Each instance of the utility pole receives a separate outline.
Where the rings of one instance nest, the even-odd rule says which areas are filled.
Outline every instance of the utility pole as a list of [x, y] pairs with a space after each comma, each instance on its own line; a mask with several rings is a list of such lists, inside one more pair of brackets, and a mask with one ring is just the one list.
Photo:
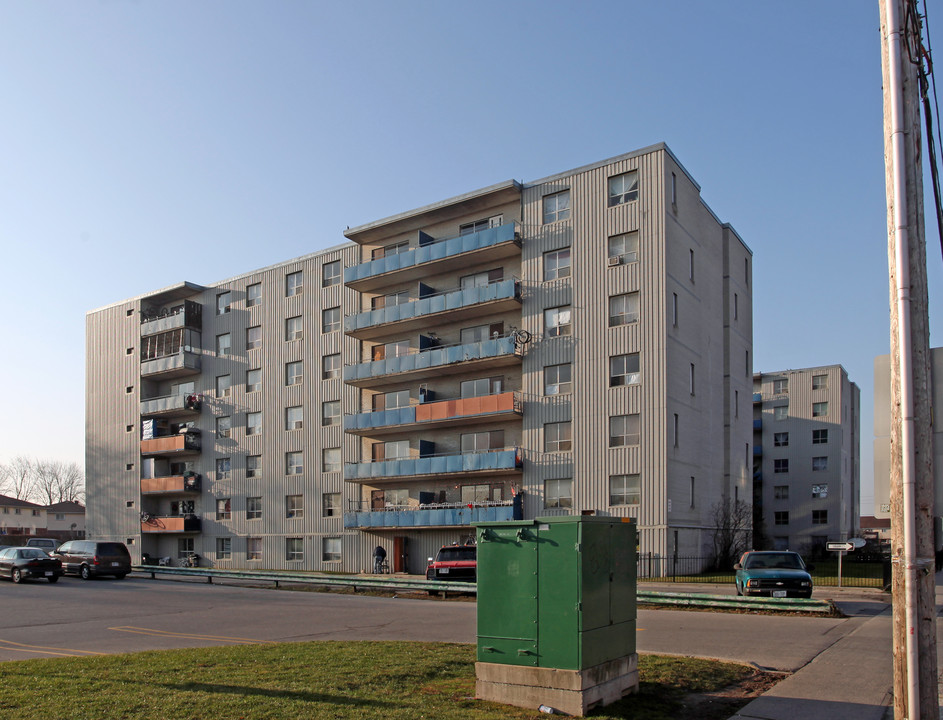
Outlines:
[[887, 196], [891, 358], [891, 409], [890, 496], [892, 536], [893, 655], [894, 665], [894, 717], [898, 720], [938, 720], [934, 555], [932, 437], [929, 384], [929, 319], [924, 225], [918, 73], [907, 49], [918, 45], [913, 36], [920, 32], [915, 0], [879, 0], [881, 15], [882, 61], [884, 97], [884, 138]]

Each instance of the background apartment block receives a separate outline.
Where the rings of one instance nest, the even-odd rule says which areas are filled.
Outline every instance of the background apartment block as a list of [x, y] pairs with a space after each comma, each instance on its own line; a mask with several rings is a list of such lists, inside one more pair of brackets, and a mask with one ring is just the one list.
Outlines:
[[471, 535], [474, 521], [582, 513], [637, 517], [643, 553], [709, 555], [714, 504], [750, 498], [752, 418], [746, 404], [752, 378], [751, 254], [730, 226], [719, 222], [700, 197], [699, 188], [663, 144], [530, 183], [509, 181], [346, 231], [350, 243], [206, 287], [187, 282], [88, 313], [87, 460], [89, 535], [128, 542], [136, 553], [177, 557], [194, 551], [216, 566], [358, 571], [367, 568], [374, 545], [387, 546], [393, 570], [418, 573], [438, 546]]
[[840, 540], [854, 536], [859, 524], [860, 476], [860, 391], [840, 365], [756, 374], [754, 378], [754, 546], [807, 552], [823, 547], [827, 541]]

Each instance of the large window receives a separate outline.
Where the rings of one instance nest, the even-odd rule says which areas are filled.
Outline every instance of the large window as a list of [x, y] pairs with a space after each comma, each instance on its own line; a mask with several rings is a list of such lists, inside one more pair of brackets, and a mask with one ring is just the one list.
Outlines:
[[824, 499], [828, 497], [828, 483], [823, 483], [821, 484], [813, 484], [812, 487], [811, 494], [813, 499]]
[[288, 386], [299, 385], [303, 383], [303, 361], [294, 361], [286, 363], [286, 385]]
[[778, 526], [789, 525], [789, 511], [775, 511], [774, 514], [774, 524]]
[[300, 451], [290, 451], [286, 453], [286, 475], [299, 475], [303, 473], [303, 453]]
[[246, 519], [262, 519], [262, 497], [247, 497], [246, 502]]
[[812, 444], [828, 444], [828, 429], [816, 429], [812, 431]]
[[326, 537], [322, 539], [322, 562], [340, 562], [341, 558], [341, 537]]
[[262, 287], [261, 283], [247, 285], [246, 294], [246, 307], [252, 307], [261, 304], [262, 296]]
[[231, 437], [232, 420], [230, 416], [220, 416], [216, 418], [216, 438], [227, 438]]
[[788, 417], [788, 405], [780, 405], [773, 408], [774, 420], [779, 421], [786, 420]]
[[812, 510], [812, 524], [819, 524], [823, 525], [828, 523], [828, 510]]
[[327, 333], [337, 331], [341, 329], [341, 311], [340, 307], [335, 307], [322, 310], [322, 333]]
[[545, 508], [572, 508], [573, 503], [572, 492], [572, 479], [549, 479], [544, 481]]
[[[503, 377], [498, 376], [496, 377], [480, 378], [472, 380], [463, 381], [460, 386], [460, 394], [462, 398], [480, 397], [495, 394], [500, 394], [503, 390]], [[390, 409], [389, 402], [386, 407]]]
[[562, 249], [543, 253], [543, 279], [546, 281], [570, 277], [571, 273], [571, 257], [569, 248]]
[[304, 561], [304, 551], [303, 538], [286, 538], [286, 561]]
[[789, 432], [778, 432], [774, 434], [774, 447], [785, 447], [789, 446]]
[[546, 335], [550, 337], [566, 336], [571, 335], [572, 331], [571, 318], [571, 308], [568, 306], [562, 306], [544, 310], [544, 320]]
[[610, 386], [616, 386], [640, 384], [640, 362], [638, 353], [632, 353], [630, 354], [614, 356], [610, 358]]
[[460, 344], [469, 344], [482, 342], [502, 336], [504, 332], [504, 326], [502, 322], [485, 325], [480, 325], [460, 329]]
[[569, 190], [559, 192], [543, 197], [543, 223], [546, 224], [566, 219], [570, 217], [570, 194]]
[[609, 178], [608, 187], [608, 204], [610, 207], [621, 204], [627, 203], [638, 199], [638, 175], [637, 171], [632, 171]]
[[613, 236], [608, 239], [608, 258], [618, 260], [618, 262], [610, 261], [610, 265], [630, 263], [638, 261], [639, 251], [639, 233], [636, 231]]
[[322, 426], [328, 426], [339, 425], [341, 421], [341, 416], [340, 401], [326, 401], [322, 403]]
[[231, 393], [231, 375], [227, 374], [216, 377], [216, 398], [228, 397]]
[[613, 296], [609, 298], [609, 327], [639, 322], [639, 292], [632, 292], [630, 293]]
[[286, 518], [295, 519], [299, 519], [304, 517], [304, 495], [296, 494], [286, 496]]
[[262, 347], [262, 330], [261, 326], [248, 327], [246, 333], [246, 346], [247, 350], [256, 349]]
[[610, 417], [609, 442], [609, 447], [635, 446], [640, 444], [640, 419], [638, 414], [623, 415]]
[[340, 516], [342, 511], [341, 506], [341, 493], [337, 492], [333, 492], [329, 493], [323, 493], [322, 498], [322, 517], [336, 517]]
[[215, 463], [216, 473], [216, 480], [227, 480], [231, 478], [231, 458], [226, 457], [224, 458], [217, 458]]
[[549, 453], [552, 452], [563, 452], [572, 450], [571, 421], [563, 421], [565, 422], [547, 423], [544, 426], [544, 451]]
[[825, 417], [828, 413], [828, 402], [827, 401], [823, 402], [817, 402], [812, 404], [812, 417]]
[[231, 308], [231, 299], [232, 297], [231, 292], [225, 292], [217, 295], [216, 298], [217, 303], [216, 306], [216, 314], [221, 315], [229, 313]]
[[371, 252], [371, 260], [376, 260], [384, 257], [406, 253], [410, 251], [410, 247], [408, 241], [397, 243], [378, 248], [374, 248]]
[[250, 455], [246, 457], [246, 478], [254, 478], [261, 477], [262, 472], [261, 469], [261, 455]]
[[216, 520], [231, 520], [231, 498], [220, 498], [216, 500]]
[[218, 357], [230, 356], [231, 352], [231, 333], [225, 333], [216, 336], [216, 353]]
[[285, 430], [294, 430], [303, 429], [304, 424], [303, 411], [303, 406], [293, 406], [286, 408], [286, 419]]
[[324, 264], [322, 267], [322, 287], [328, 287], [340, 284], [341, 280], [341, 264], [340, 260], [336, 260]]
[[378, 412], [409, 407], [411, 403], [410, 394], [410, 390], [400, 390], [383, 393], [378, 393], [372, 396], [372, 411]]
[[336, 472], [342, 470], [341, 456], [341, 452], [340, 448], [324, 448], [322, 451], [322, 472]]
[[828, 376], [823, 374], [824, 375], [812, 375], [812, 390], [822, 390], [827, 389], [828, 385]]
[[461, 449], [462, 453], [470, 453], [485, 452], [504, 448], [504, 430], [487, 431], [461, 434]]
[[828, 467], [828, 456], [818, 456], [812, 458], [812, 471], [814, 472], [827, 471]]
[[572, 367], [570, 363], [548, 366], [544, 368], [544, 394], [548, 396], [562, 394], [570, 394], [572, 387], [571, 375], [572, 373]]
[[261, 561], [262, 557], [262, 538], [258, 537], [248, 537], [247, 540], [246, 550], [247, 560], [254, 561]]
[[789, 458], [781, 458], [779, 459], [774, 459], [774, 473], [787, 473], [789, 470]]
[[256, 368], [247, 370], [246, 377], [246, 387], [245, 389], [247, 393], [256, 392], [261, 390], [262, 380], [262, 373], [261, 368]]
[[637, 474], [628, 474], [624, 475], [615, 475], [610, 477], [610, 505], [614, 506], [621, 505], [636, 505], [640, 504], [640, 476]]
[[301, 294], [303, 291], [303, 275], [301, 271], [286, 274], [286, 296], [290, 297]]
[[788, 393], [788, 379], [777, 379], [773, 381], [773, 394], [779, 395]]
[[504, 280], [504, 273], [503, 268], [499, 267], [490, 270], [463, 276], [460, 279], [460, 289], [466, 290], [478, 287], [484, 287], [494, 283]]
[[774, 499], [779, 500], [784, 500], [789, 499], [789, 486], [785, 485], [774, 486]]
[[325, 355], [322, 359], [322, 379], [328, 379], [337, 378], [341, 376], [342, 369], [341, 356], [339, 353]]
[[295, 316], [286, 319], [286, 341], [291, 341], [303, 339], [303, 320], [302, 316]]
[[216, 537], [216, 560], [226, 560], [231, 559], [231, 538], [227, 537]]

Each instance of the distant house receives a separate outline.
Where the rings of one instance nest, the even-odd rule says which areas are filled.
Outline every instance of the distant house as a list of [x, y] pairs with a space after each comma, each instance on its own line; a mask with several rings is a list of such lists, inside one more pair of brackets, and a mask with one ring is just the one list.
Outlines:
[[872, 539], [884, 542], [890, 542], [891, 523], [889, 518], [880, 518], [872, 516], [860, 516], [860, 522], [861, 536], [865, 539]]
[[16, 498], [0, 495], [0, 534], [7, 535], [34, 535], [46, 528], [46, 510], [44, 506]]
[[85, 520], [86, 508], [82, 504], [72, 501], [66, 501], [47, 506], [45, 509], [47, 517], [47, 530], [57, 532], [70, 532], [84, 537], [86, 527]]

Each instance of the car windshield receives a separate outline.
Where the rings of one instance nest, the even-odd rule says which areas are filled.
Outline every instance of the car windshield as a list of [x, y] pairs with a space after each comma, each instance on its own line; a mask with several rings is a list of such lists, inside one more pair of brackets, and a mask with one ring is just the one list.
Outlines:
[[440, 549], [437, 560], [441, 562], [462, 561], [472, 561], [476, 560], [476, 547], [472, 546], [458, 546], [454, 547], [449, 547]]
[[31, 559], [36, 558], [44, 558], [48, 555], [42, 550], [38, 548], [25, 548], [19, 551], [18, 556], [21, 558]]
[[802, 569], [801, 560], [797, 554], [793, 553], [765, 553], [763, 554], [752, 554], [748, 556], [744, 568], [749, 569], [775, 568], [790, 569]]

